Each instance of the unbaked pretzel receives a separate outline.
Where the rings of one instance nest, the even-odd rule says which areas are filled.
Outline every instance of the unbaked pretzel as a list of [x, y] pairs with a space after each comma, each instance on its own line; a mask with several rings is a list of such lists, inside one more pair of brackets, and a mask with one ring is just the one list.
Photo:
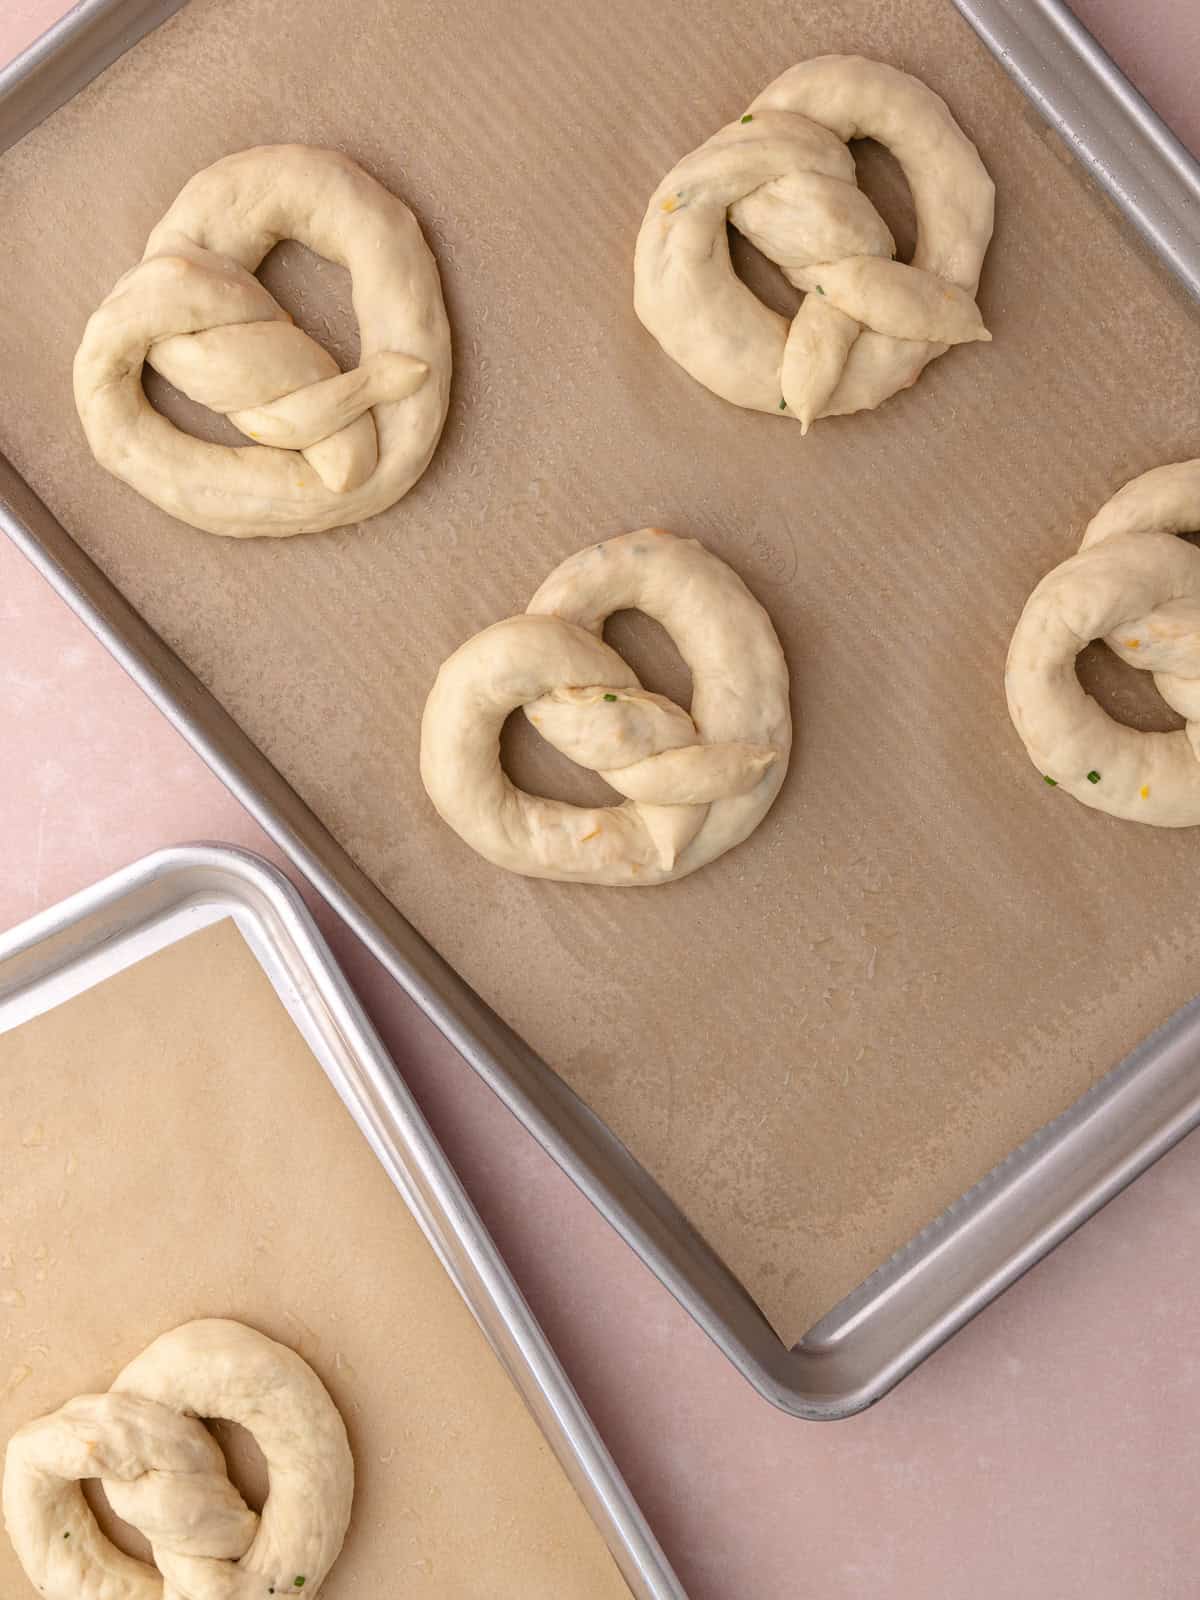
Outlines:
[[[989, 339], [974, 298], [993, 223], [994, 187], [974, 147], [937, 94], [901, 70], [856, 56], [824, 56], [799, 64], [778, 77], [743, 114], [682, 160], [664, 179], [650, 200], [636, 243], [634, 281], [636, 313], [664, 350], [700, 383], [739, 406], [796, 418], [806, 432], [816, 418], [871, 409], [914, 382], [929, 361], [955, 343]], [[917, 240], [911, 266], [893, 261], [895, 244], [885, 223], [856, 185], [855, 165], [845, 141], [874, 138], [892, 150], [908, 181], [916, 210]], [[761, 303], [734, 273], [728, 246], [727, 219], [779, 267], [790, 283], [808, 293], [791, 322]]]
[[[74, 365], [75, 403], [96, 460], [165, 511], [197, 528], [233, 536], [281, 536], [336, 527], [373, 516], [398, 500], [420, 477], [432, 455], [447, 413], [451, 366], [449, 333], [437, 267], [411, 211], [346, 156], [337, 151], [292, 145], [253, 148], [225, 158], [191, 178], [150, 237], [142, 262], [122, 277], [88, 322]], [[270, 249], [290, 237], [349, 269], [362, 352], [358, 369], [342, 374], [330, 354], [300, 329], [253, 275]], [[236, 449], [204, 442], [179, 430], [149, 404], [140, 381], [145, 360], [191, 399], [229, 417], [256, 445]]]
[[[1089, 806], [1123, 818], [1169, 827], [1200, 825], [1200, 551], [1173, 535], [1200, 530], [1200, 459], [1153, 469], [1127, 483], [1089, 523], [1079, 552], [1040, 581], [1022, 612], [1011, 642], [1005, 675], [1009, 712], [1031, 758], [1050, 785], [1062, 787]], [[1142, 732], [1116, 722], [1083, 689], [1075, 673], [1075, 658], [1090, 641], [1100, 637], [1125, 663], [1151, 671], [1162, 698], [1187, 721], [1184, 731]]]
[[[526, 614], [494, 624], [468, 641], [442, 665], [427, 701], [421, 732], [421, 775], [439, 815], [469, 844], [493, 864], [530, 876], [622, 886], [657, 884], [685, 876], [744, 840], [766, 814], [785, 776], [791, 744], [788, 672], [770, 617], [731, 568], [699, 544], [657, 529], [642, 529], [587, 548], [564, 562], [537, 591]], [[544, 738], [572, 760], [597, 772], [625, 798], [624, 804], [584, 808], [528, 794], [512, 785], [501, 767], [499, 741], [503, 721], [519, 706]], [[601, 636], [606, 618], [621, 609], [639, 609], [659, 621], [674, 640], [693, 677], [692, 714], [641, 687], [636, 675]]]
[[[352, 1505], [353, 1463], [342, 1419], [321, 1382], [298, 1354], [240, 1323], [206, 1318], [164, 1333], [122, 1371], [107, 1394], [83, 1396], [17, 1431], [7, 1446], [3, 1483], [3, 1510], [8, 1533], [29, 1580], [46, 1600], [264, 1600], [272, 1593], [310, 1596], [318, 1590], [341, 1548]], [[270, 1489], [260, 1517], [248, 1508], [227, 1476], [222, 1451], [198, 1417], [237, 1421], [253, 1435], [266, 1461]], [[80, 1480], [99, 1478], [113, 1511], [148, 1538], [158, 1570], [121, 1552], [103, 1535], [80, 1489]]]

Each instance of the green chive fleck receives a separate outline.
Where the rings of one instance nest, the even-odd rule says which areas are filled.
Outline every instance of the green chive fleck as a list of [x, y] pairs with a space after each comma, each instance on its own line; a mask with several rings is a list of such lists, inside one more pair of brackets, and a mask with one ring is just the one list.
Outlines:
[[781, 399], [779, 406], [779, 410], [782, 411], [787, 409], [787, 403], [785, 399]]
[[305, 1579], [304, 1575], [298, 1575], [293, 1580], [295, 1588], [302, 1588], [305, 1583]]
[[1048, 775], [1043, 775], [1043, 779], [1046, 785], [1053, 787], [1057, 785], [1057, 781]]
[[603, 698], [607, 702], [615, 702], [619, 696], [613, 693], [606, 693]]
[[752, 114], [748, 113], [741, 117], [740, 122], [744, 124], [751, 122], [753, 118]]
[[818, 294], [824, 296], [825, 292], [823, 288], [820, 284], [816, 284], [815, 289]]
[[1101, 782], [1101, 776], [1099, 772], [1094, 769], [1087, 774], [1087, 779], [1090, 783], [1095, 784]]

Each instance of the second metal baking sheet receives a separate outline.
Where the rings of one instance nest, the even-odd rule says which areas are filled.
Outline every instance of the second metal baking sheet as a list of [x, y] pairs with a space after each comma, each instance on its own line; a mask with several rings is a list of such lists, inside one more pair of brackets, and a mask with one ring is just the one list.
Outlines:
[[[486, 1591], [489, 1596], [570, 1592], [600, 1600], [683, 1600], [683, 1593], [542, 1333], [294, 890], [264, 862], [229, 848], [194, 846], [159, 852], [0, 935], [0, 1074], [7, 1112], [0, 1126], [0, 1240], [5, 1312], [0, 1337], [0, 1436], [77, 1390], [102, 1388], [150, 1334], [198, 1315], [235, 1315], [298, 1348], [332, 1390], [346, 1420], [355, 1456], [355, 1516], [328, 1593], [400, 1587], [407, 1600]], [[28, 1592], [13, 1550], [0, 1538], [0, 1577], [6, 1597]], [[548, 1442], [595, 1523], [594, 1529], [545, 1449]], [[115, 1530], [106, 1506], [96, 1506], [106, 1532]]]
[[[1191, 992], [1187, 839], [1109, 822], [1040, 786], [1006, 721], [1000, 679], [1010, 626], [1035, 579], [1074, 548], [1086, 517], [1133, 471], [1196, 452], [1190, 403], [1200, 371], [1198, 327], [1182, 296], [1075, 174], [966, 26], [939, 0], [809, 7], [798, 17], [750, 4], [470, 7], [197, 0], [0, 161], [4, 267], [17, 312], [0, 335], [13, 383], [0, 407], [0, 443], [82, 544], [210, 687], [388, 895], [615, 1129], [736, 1271], [787, 1342], [1034, 1128], [1051, 1118]], [[432, 469], [405, 502], [361, 529], [279, 544], [232, 545], [175, 525], [94, 467], [75, 425], [68, 372], [80, 328], [188, 174], [229, 149], [284, 138], [345, 147], [414, 206], [439, 257], [457, 347], [452, 417]], [[791, 663], [800, 744], [781, 802], [749, 845], [696, 878], [660, 891], [594, 891], [506, 878], [475, 858], [434, 818], [416, 778], [416, 725], [441, 657], [481, 625], [521, 609], [553, 564], [586, 542], [649, 521], [700, 537], [740, 570], [775, 618]], [[947, 96], [998, 181], [998, 226], [980, 296], [995, 344], [951, 353], [880, 413], [799, 430], [718, 403], [664, 359], [631, 315], [630, 257], [644, 200], [663, 172], [794, 59], [855, 48], [909, 68]], [[342, 357], [335, 279], [291, 249], [266, 276]], [[655, 687], [686, 696], [686, 679], [651, 630], [618, 620], [612, 636]], [[515, 777], [577, 799], [583, 780], [521, 739], [510, 752]], [[887, 162], [867, 150], [863, 173], [904, 245], [912, 235], [906, 198]], [[780, 286], [747, 262], [754, 284], [779, 305]]]

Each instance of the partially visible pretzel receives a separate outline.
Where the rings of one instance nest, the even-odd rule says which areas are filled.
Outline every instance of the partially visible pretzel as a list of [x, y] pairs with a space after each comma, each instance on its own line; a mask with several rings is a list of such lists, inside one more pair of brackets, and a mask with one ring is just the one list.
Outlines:
[[[769, 616], [730, 567], [699, 544], [657, 529], [642, 529], [587, 548], [563, 563], [538, 590], [525, 614], [495, 624], [462, 645], [442, 666], [426, 704], [421, 734], [421, 772], [426, 789], [443, 819], [489, 862], [529, 876], [621, 886], [652, 885], [685, 876], [744, 840], [766, 814], [784, 780], [791, 744], [788, 672]], [[625, 798], [624, 804], [584, 808], [528, 794], [512, 785], [501, 767], [499, 741], [504, 720], [518, 706], [546, 739], [570, 759], [595, 771]], [[674, 640], [693, 677], [692, 714], [641, 687], [635, 672], [601, 638], [606, 618], [621, 609], [639, 609], [659, 621]]]
[[[1087, 805], [1119, 817], [1169, 827], [1200, 825], [1200, 551], [1173, 535], [1200, 530], [1200, 459], [1153, 469], [1126, 484], [1089, 523], [1080, 550], [1041, 581], [1026, 604], [1013, 635], [1005, 673], [1009, 712], [1030, 756], [1049, 784], [1064, 788]], [[1101, 638], [1125, 663], [1151, 671], [1162, 698], [1187, 721], [1185, 730], [1143, 733], [1115, 721], [1084, 691], [1075, 673], [1075, 656], [1095, 638]]]
[[[339, 1553], [349, 1520], [353, 1488], [353, 1464], [342, 1419], [319, 1379], [298, 1354], [240, 1323], [212, 1318], [189, 1323], [162, 1335], [122, 1371], [107, 1394], [82, 1396], [16, 1432], [7, 1446], [2, 1486], [5, 1525], [25, 1572], [44, 1600], [265, 1600], [270, 1595], [314, 1595]], [[249, 1430], [266, 1459], [269, 1489], [260, 1519], [228, 1480], [222, 1450], [198, 1418], [224, 1418]], [[113, 1511], [148, 1538], [158, 1570], [126, 1555], [104, 1537], [80, 1489], [80, 1480], [100, 1478]]]
[[[929, 361], [955, 343], [989, 339], [974, 298], [993, 223], [994, 186], [973, 146], [938, 95], [891, 66], [857, 57], [825, 56], [793, 66], [761, 93], [746, 112], [677, 164], [652, 195], [636, 244], [634, 280], [636, 314], [669, 355], [712, 392], [745, 408], [794, 417], [805, 431], [818, 418], [873, 408], [914, 382]], [[916, 213], [917, 240], [911, 266], [895, 262], [893, 236], [858, 185], [846, 140], [874, 138], [892, 150], [910, 184]], [[807, 295], [791, 323], [759, 301], [733, 272], [726, 232], [727, 219]]]
[[[341, 526], [373, 516], [399, 499], [419, 478], [432, 456], [447, 413], [451, 363], [449, 335], [437, 267], [410, 210], [347, 157], [337, 151], [290, 145], [253, 148], [228, 157], [192, 177], [151, 235], [142, 262], [122, 277], [89, 321], [74, 362], [75, 403], [96, 460], [171, 515], [207, 531], [236, 536], [280, 536]], [[349, 269], [361, 348], [360, 366], [344, 375], [327, 352], [299, 328], [253, 274], [275, 243], [291, 237]], [[228, 417], [255, 445], [238, 448], [210, 444], [182, 432], [150, 405], [140, 382], [145, 360], [190, 398]]]

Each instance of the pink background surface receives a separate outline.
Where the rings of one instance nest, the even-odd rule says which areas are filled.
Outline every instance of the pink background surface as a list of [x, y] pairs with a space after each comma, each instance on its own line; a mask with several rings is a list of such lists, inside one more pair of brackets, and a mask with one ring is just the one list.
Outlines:
[[[804, 1425], [781, 1416], [758, 1398], [336, 920], [318, 907], [323, 927], [438, 1131], [695, 1600], [928, 1600], [1182, 1600], [1198, 1593], [1200, 1442], [1200, 1139], [1185, 1143], [871, 1412], [835, 1426]], [[0, 539], [0, 926], [7, 926], [157, 846], [200, 838], [227, 839], [279, 859], [257, 827], [13, 549]], [[1076, 10], [1184, 139], [1200, 151], [1200, 105], [1193, 94], [1200, 25], [1196, 0], [1077, 0]], [[65, 8], [56, 0], [6, 0], [0, 15], [0, 61], [10, 58]]]

